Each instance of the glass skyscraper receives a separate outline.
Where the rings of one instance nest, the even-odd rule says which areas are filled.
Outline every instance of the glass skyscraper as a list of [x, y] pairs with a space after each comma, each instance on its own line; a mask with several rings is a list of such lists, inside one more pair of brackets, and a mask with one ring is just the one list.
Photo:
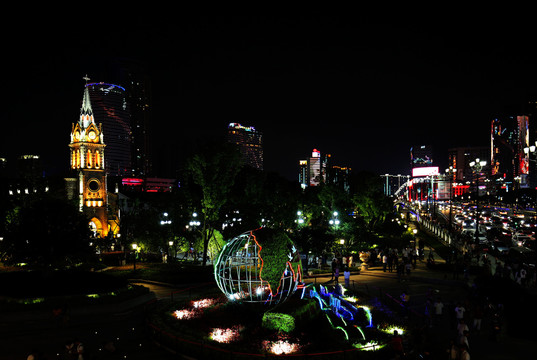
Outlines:
[[125, 88], [117, 85], [100, 82], [101, 83], [89, 83], [85, 86], [88, 88], [95, 120], [98, 123], [102, 123], [107, 156], [105, 166], [107, 174], [111, 176], [132, 176], [132, 131], [129, 107], [127, 101]]

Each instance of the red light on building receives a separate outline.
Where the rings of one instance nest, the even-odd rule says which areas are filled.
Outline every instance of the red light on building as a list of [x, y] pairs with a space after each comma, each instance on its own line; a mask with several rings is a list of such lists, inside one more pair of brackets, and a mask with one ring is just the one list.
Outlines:
[[457, 185], [455, 186], [453, 186], [453, 195], [455, 196], [459, 196], [469, 192], [470, 185]]
[[132, 186], [141, 186], [144, 182], [144, 180], [139, 178], [124, 178], [122, 179], [122, 183], [123, 185]]

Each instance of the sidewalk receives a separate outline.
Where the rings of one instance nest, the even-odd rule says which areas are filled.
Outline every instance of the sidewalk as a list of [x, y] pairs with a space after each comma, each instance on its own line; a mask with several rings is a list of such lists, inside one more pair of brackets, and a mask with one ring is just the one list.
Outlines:
[[[392, 305], [400, 299], [400, 295], [404, 291], [410, 295], [410, 308], [414, 317], [409, 320], [409, 324], [423, 324], [413, 329], [423, 335], [423, 349], [429, 349], [433, 359], [443, 359], [447, 358], [446, 350], [451, 340], [457, 337], [454, 309], [457, 303], [465, 303], [470, 297], [470, 287], [473, 281], [471, 276], [466, 282], [462, 274], [455, 280], [452, 272], [427, 269], [426, 261], [417, 260], [416, 267], [412, 271], [409, 279], [398, 281], [396, 272], [384, 272], [380, 263], [377, 265], [350, 277], [350, 288], [367, 294], [382, 301], [386, 305]], [[492, 325], [490, 319], [485, 317], [482, 322], [481, 331], [472, 328], [473, 319], [468, 315], [466, 322], [470, 329], [469, 343], [470, 347], [470, 353], [473, 359], [510, 359], [525, 356], [534, 352], [535, 343], [525, 339], [513, 338], [507, 335], [504, 328], [498, 342], [491, 342], [490, 336]], [[444, 304], [444, 314], [441, 318], [434, 321], [432, 327], [427, 326], [424, 313], [426, 301], [431, 296], [433, 300], [440, 298]], [[333, 285], [330, 273], [325, 276], [304, 279], [307, 284], [312, 283]], [[434, 252], [434, 259], [437, 264], [446, 262]], [[429, 250], [426, 246], [424, 254], [428, 255]], [[340, 283], [344, 284], [344, 278], [340, 276]]]

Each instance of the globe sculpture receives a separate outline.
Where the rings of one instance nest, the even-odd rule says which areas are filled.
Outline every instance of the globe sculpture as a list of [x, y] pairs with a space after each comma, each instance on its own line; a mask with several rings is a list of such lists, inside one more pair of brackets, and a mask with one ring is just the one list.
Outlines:
[[226, 243], [219, 255], [214, 268], [215, 279], [219, 288], [230, 300], [248, 303], [263, 303], [267, 305], [274, 305], [285, 300], [293, 294], [302, 281], [302, 268], [299, 254], [291, 240], [285, 233], [266, 228], [262, 228], [245, 232]]

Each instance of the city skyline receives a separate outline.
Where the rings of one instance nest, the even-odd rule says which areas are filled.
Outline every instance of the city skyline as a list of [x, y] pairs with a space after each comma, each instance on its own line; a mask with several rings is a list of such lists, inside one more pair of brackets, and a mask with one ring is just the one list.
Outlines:
[[[2, 94], [5, 101], [0, 116], [8, 131], [3, 131], [0, 157], [36, 153], [43, 156], [45, 163], [61, 171], [68, 168], [69, 125], [78, 117], [86, 73], [92, 82], [114, 82], [105, 77], [107, 65], [116, 58], [133, 58], [143, 63], [152, 83], [153, 142], [162, 145], [156, 153], [178, 166], [200, 140], [225, 134], [227, 124], [236, 122], [255, 127], [264, 134], [264, 168], [295, 181], [298, 177], [299, 161], [315, 148], [357, 171], [365, 170], [377, 173], [408, 174], [410, 170], [410, 147], [430, 143], [438, 154], [435, 161], [447, 163], [447, 149], [459, 146], [486, 146], [489, 142], [491, 120], [504, 115], [519, 116], [528, 111], [527, 104], [537, 92], [535, 57], [529, 40], [533, 34], [522, 20], [516, 28], [507, 22], [483, 28], [485, 23], [470, 18], [434, 24], [437, 19], [403, 23], [377, 19], [369, 20], [332, 17], [288, 18], [254, 18], [236, 17], [192, 19], [154, 27], [149, 31], [144, 26], [130, 25], [109, 31], [106, 39], [87, 38], [84, 42], [72, 40], [79, 36], [61, 29], [47, 28], [27, 41], [27, 48], [10, 53]], [[46, 46], [41, 43], [44, 38], [52, 39]]]

